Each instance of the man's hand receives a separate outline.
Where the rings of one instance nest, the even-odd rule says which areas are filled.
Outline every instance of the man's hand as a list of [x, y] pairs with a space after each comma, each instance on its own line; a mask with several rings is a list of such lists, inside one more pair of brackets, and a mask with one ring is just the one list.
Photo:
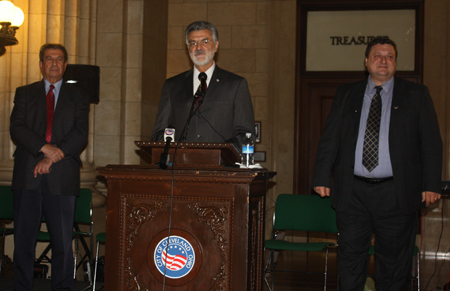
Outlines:
[[36, 179], [37, 175], [38, 174], [49, 174], [51, 170], [51, 165], [52, 167], [53, 163], [49, 158], [46, 157], [43, 159], [35, 166], [34, 171], [34, 176]]
[[45, 156], [51, 160], [53, 162], [51, 163], [56, 163], [63, 159], [64, 158], [64, 154], [62, 151], [62, 150], [55, 146], [50, 144], [46, 144], [41, 148], [41, 152], [45, 154]]
[[330, 188], [322, 186], [317, 186], [319, 187], [314, 187], [315, 192], [319, 194], [322, 197], [330, 196]]
[[441, 199], [441, 194], [433, 192], [427, 191], [423, 192], [422, 193], [422, 202], [426, 202], [426, 204], [427, 208], [430, 204], [435, 202], [440, 199]]

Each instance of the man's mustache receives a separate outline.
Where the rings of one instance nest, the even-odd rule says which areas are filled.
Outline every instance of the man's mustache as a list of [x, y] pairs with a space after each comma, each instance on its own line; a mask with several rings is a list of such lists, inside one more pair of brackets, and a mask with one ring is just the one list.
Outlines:
[[198, 50], [194, 52], [194, 56], [196, 56], [200, 54], [206, 54], [206, 51], [204, 50]]

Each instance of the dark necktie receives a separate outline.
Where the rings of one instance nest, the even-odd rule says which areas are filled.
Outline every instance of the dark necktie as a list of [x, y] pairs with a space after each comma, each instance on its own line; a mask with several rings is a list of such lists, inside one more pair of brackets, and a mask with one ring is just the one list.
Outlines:
[[370, 172], [378, 165], [379, 159], [379, 140], [380, 124], [382, 108], [382, 102], [380, 93], [383, 87], [379, 86], [376, 86], [376, 93], [372, 99], [365, 132], [363, 150], [363, 157], [362, 162], [365, 168]]
[[47, 143], [51, 143], [52, 130], [53, 118], [54, 114], [55, 96], [53, 90], [55, 88], [54, 85], [50, 85], [50, 88], [48, 92], [46, 97], [47, 101], [47, 121], [46, 138]]
[[200, 84], [197, 90], [196, 94], [198, 97], [196, 104], [199, 108], [200, 107], [203, 101], [203, 98], [206, 93], [207, 87], [207, 82], [206, 84], [207, 76], [205, 73], [200, 73], [198, 77], [200, 81]]

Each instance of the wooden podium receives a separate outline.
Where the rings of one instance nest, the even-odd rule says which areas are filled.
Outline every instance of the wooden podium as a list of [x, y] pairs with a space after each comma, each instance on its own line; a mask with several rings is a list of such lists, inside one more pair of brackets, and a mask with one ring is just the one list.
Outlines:
[[[219, 144], [197, 144], [187, 143], [181, 145], [184, 153], [177, 152], [177, 165], [173, 172], [170, 166], [166, 171], [154, 166], [109, 165], [99, 169], [100, 174], [106, 178], [108, 189], [107, 205], [105, 290], [163, 290], [163, 281], [167, 291], [204, 290], [261, 290], [262, 286], [264, 215], [265, 196], [268, 180], [276, 174], [263, 170], [250, 170], [220, 166], [216, 158], [228, 156], [226, 163], [234, 159], [221, 151], [227, 151]], [[160, 148], [162, 143], [141, 143], [142, 149], [151, 154], [156, 148]], [[221, 148], [218, 154], [213, 154], [214, 158], [206, 152], [215, 150]], [[169, 243], [167, 239], [170, 219], [171, 225]], [[171, 212], [171, 194], [173, 188], [173, 207]], [[190, 161], [194, 167], [179, 162]], [[199, 152], [206, 153], [203, 157]]]

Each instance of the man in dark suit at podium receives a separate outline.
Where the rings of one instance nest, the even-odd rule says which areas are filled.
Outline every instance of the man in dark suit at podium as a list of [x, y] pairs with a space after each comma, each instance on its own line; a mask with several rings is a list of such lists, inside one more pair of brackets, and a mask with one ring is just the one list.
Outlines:
[[[195, 102], [194, 108], [195, 113], [190, 122], [185, 141], [196, 142], [232, 142], [239, 150], [246, 133], [251, 133], [254, 139], [254, 119], [252, 102], [247, 82], [244, 78], [220, 68], [215, 64], [214, 56], [219, 47], [218, 31], [210, 22], [200, 21], [191, 24], [186, 28], [185, 33], [186, 42], [189, 54], [194, 64], [193, 69], [168, 79], [163, 86], [156, 122], [153, 130], [152, 141], [163, 141], [164, 131], [169, 125], [173, 125], [180, 136], [187, 121], [191, 106]], [[201, 72], [206, 74], [206, 94], [198, 100], [192, 100], [202, 82], [198, 79]]]
[[[377, 290], [388, 291], [405, 290], [410, 277], [413, 250], [416, 236], [418, 211], [441, 198], [442, 143], [436, 113], [427, 87], [395, 77], [397, 50], [395, 43], [388, 38], [378, 37], [369, 43], [366, 50], [365, 63], [370, 75], [366, 80], [342, 86], [337, 91], [318, 146], [313, 179], [314, 190], [321, 196], [331, 196], [332, 205], [336, 210], [338, 227], [340, 233], [338, 253], [338, 268], [340, 273], [341, 291], [363, 290], [367, 275], [368, 254], [372, 233], [375, 233], [375, 246], [377, 258], [376, 279]], [[333, 168], [334, 172], [333, 186], [330, 192]]]
[[86, 144], [88, 136], [88, 123], [89, 97], [79, 89], [63, 82], [62, 78], [67, 66], [67, 51], [61, 44], [46, 44], [41, 47], [39, 65], [44, 78], [38, 82], [17, 88], [10, 120], [10, 135], [16, 146], [12, 184], [14, 195], [14, 291], [32, 290], [34, 270], [36, 240], [42, 217], [44, 215], [50, 236], [52, 248], [52, 290], [74, 290], [73, 269], [72, 233], [76, 202], [80, 186], [80, 152]]

